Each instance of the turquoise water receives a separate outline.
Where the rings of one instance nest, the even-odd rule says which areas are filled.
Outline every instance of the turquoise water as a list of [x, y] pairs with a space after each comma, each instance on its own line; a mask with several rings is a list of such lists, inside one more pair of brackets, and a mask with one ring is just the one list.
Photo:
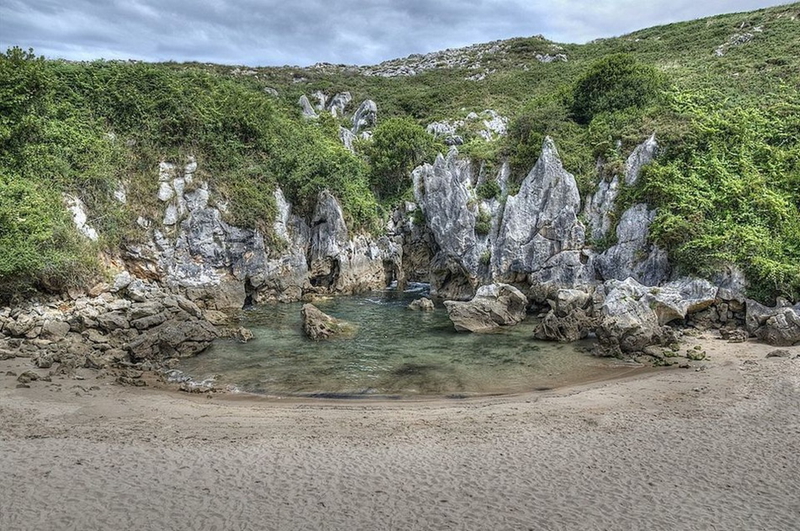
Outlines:
[[254, 332], [255, 339], [245, 344], [230, 340], [218, 340], [200, 356], [182, 361], [180, 371], [198, 381], [212, 378], [217, 385], [234, 387], [245, 392], [283, 396], [352, 397], [367, 396], [464, 396], [509, 393], [556, 387], [570, 383], [611, 377], [630, 368], [615, 360], [595, 358], [586, 352], [589, 342], [566, 345], [535, 340], [532, 335], [535, 323], [532, 318], [515, 327], [488, 334], [457, 333], [442, 306], [432, 312], [411, 311], [406, 308], [409, 302], [425, 294], [425, 286], [419, 285], [403, 293], [388, 291], [359, 296], [335, 298], [314, 302], [323, 312], [352, 323], [359, 329], [355, 338], [316, 342], [306, 339], [301, 330], [300, 303], [265, 305], [242, 311], [239, 323]]

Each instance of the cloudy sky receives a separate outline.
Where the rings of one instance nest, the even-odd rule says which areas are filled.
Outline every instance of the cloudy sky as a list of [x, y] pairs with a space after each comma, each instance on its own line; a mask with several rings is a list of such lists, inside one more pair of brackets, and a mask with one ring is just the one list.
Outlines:
[[0, 51], [12, 46], [35, 49], [36, 54], [77, 60], [98, 59], [122, 59], [194, 61], [249, 65], [308, 65], [318, 62], [372, 64], [389, 59], [499, 39], [540, 34], [559, 42], [578, 42], [618, 35], [646, 27], [727, 12], [745, 11], [788, 2], [776, 0], [431, 0], [0, 0]]

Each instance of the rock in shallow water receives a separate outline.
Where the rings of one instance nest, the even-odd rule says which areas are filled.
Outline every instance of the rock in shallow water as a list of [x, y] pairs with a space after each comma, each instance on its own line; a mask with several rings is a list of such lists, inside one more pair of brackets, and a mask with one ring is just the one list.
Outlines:
[[506, 284], [493, 284], [480, 287], [472, 300], [464, 302], [454, 301], [444, 301], [449, 316], [457, 331], [483, 332], [492, 330], [502, 326], [508, 326], [517, 324], [525, 319], [526, 313], [527, 299], [523, 293], [513, 286]]
[[434, 311], [435, 307], [433, 301], [426, 297], [422, 297], [411, 302], [407, 307], [412, 310], [423, 311]]
[[340, 337], [352, 337], [355, 333], [355, 327], [351, 324], [345, 321], [335, 318], [324, 313], [312, 304], [308, 303], [303, 305], [301, 312], [303, 330], [307, 337], [315, 341], [324, 340]]

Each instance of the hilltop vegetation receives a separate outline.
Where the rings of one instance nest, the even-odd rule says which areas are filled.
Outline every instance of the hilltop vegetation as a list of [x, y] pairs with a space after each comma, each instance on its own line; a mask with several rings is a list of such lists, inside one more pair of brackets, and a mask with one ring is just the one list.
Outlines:
[[[683, 272], [709, 274], [725, 262], [739, 264], [751, 280], [753, 294], [766, 301], [778, 296], [800, 299], [800, 65], [795, 48], [800, 39], [800, 3], [787, 6], [662, 26], [583, 45], [551, 43], [540, 37], [514, 39], [369, 67], [336, 65], [243, 69], [216, 65], [46, 61], [16, 48], [0, 56], [0, 283], [8, 294], [30, 286], [57, 290], [98, 273], [96, 253], [141, 237], [135, 218], [155, 209], [158, 183], [155, 174], [158, 163], [196, 157], [203, 178], [227, 201], [230, 222], [268, 232], [275, 213], [273, 190], [279, 185], [299, 213], [310, 216], [317, 193], [327, 187], [340, 199], [349, 221], [356, 229], [377, 231], [391, 204], [408, 194], [408, 171], [445, 147], [424, 133], [424, 126], [436, 120], [463, 120], [469, 113], [492, 109], [511, 119], [508, 136], [488, 141], [467, 130], [461, 152], [488, 167], [509, 159], [517, 184], [535, 161], [545, 134], [555, 139], [567, 169], [577, 176], [583, 196], [600, 180], [618, 171], [633, 146], [655, 131], [664, 150], [633, 190], [624, 190], [625, 205], [643, 199], [660, 210], [651, 234]], [[373, 141], [357, 142], [354, 154], [339, 142], [339, 125], [348, 125], [346, 117], [301, 118], [297, 100], [318, 90], [330, 95], [349, 90], [356, 102], [369, 98], [378, 103], [379, 121]], [[94, 244], [78, 235], [63, 204], [64, 193], [83, 200], [102, 239]], [[114, 199], [121, 182], [126, 186], [127, 204]]]

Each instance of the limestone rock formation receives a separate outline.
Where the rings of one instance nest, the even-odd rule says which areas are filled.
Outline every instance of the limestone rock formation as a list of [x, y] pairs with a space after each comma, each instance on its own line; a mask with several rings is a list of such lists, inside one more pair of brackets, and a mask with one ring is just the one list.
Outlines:
[[471, 176], [469, 161], [458, 160], [458, 152], [452, 148], [446, 157], [439, 155], [433, 165], [427, 164], [414, 169], [413, 176], [416, 199], [424, 215], [426, 227], [432, 235], [435, 245], [435, 255], [431, 264], [431, 294], [445, 298], [461, 300], [472, 298], [477, 283], [478, 251], [475, 229], [477, 210], [470, 181]]
[[364, 129], [375, 125], [377, 121], [377, 104], [371, 100], [364, 100], [352, 117], [352, 133], [357, 134]]
[[444, 301], [449, 316], [457, 331], [484, 332], [492, 330], [502, 326], [509, 326], [517, 324], [526, 318], [527, 297], [515, 287], [505, 284], [482, 285], [478, 290], [474, 298], [469, 301]]
[[631, 277], [648, 286], [657, 286], [667, 280], [671, 270], [666, 252], [649, 242], [649, 228], [656, 214], [655, 210], [650, 209], [644, 204], [637, 204], [625, 211], [622, 216], [616, 229], [617, 243], [597, 257], [595, 263], [601, 278], [622, 280]]
[[769, 308], [751, 300], [747, 300], [746, 307], [746, 322], [748, 332], [754, 335], [759, 339], [771, 345], [778, 346], [791, 346], [800, 344], [800, 303], [792, 307], [787, 304], [779, 304], [773, 308]]
[[313, 293], [328, 293], [349, 294], [383, 288], [393, 280], [403, 280], [400, 264], [401, 248], [388, 238], [383, 237], [375, 241], [361, 234], [350, 239], [341, 208], [335, 197], [326, 190], [320, 193], [312, 221], [310, 246], [308, 250], [309, 280], [303, 291]]
[[596, 325], [594, 317], [593, 304], [593, 294], [585, 291], [570, 289], [559, 289], [553, 298], [548, 300], [551, 309], [545, 317], [537, 326], [533, 335], [538, 339], [565, 342], [570, 342], [585, 338], [593, 331]]
[[317, 114], [309, 100], [306, 95], [302, 95], [298, 102], [302, 110], [302, 114], [304, 118], [317, 118]]
[[671, 331], [663, 326], [677, 319], [683, 319], [692, 313], [700, 311], [715, 303], [717, 295], [717, 288], [705, 280], [684, 278], [659, 288], [645, 286], [628, 277], [625, 281], [609, 280], [604, 284], [605, 298], [598, 312], [597, 336], [601, 343], [613, 352], [617, 347], [623, 352], [638, 352], [651, 345], [664, 343], [671, 340]]
[[351, 324], [328, 315], [312, 304], [308, 303], [301, 308], [302, 327], [304, 332], [307, 337], [315, 341], [349, 337], [355, 334], [355, 327]]
[[217, 329], [205, 319], [199, 307], [185, 297], [165, 291], [157, 285], [138, 279], [115, 280], [114, 286], [128, 283], [125, 288], [111, 292], [111, 287], [93, 296], [79, 295], [73, 300], [54, 299], [45, 303], [34, 301], [14, 309], [0, 309], [0, 354], [6, 351], [33, 358], [40, 369], [58, 364], [58, 370], [67, 372], [79, 367], [102, 368], [123, 363], [149, 363], [157, 365], [169, 358], [195, 355], [207, 348], [218, 335]]
[[575, 177], [564, 169], [552, 139], [547, 137], [544, 142], [539, 160], [523, 182], [518, 194], [507, 198], [502, 222], [492, 253], [492, 263], [495, 279], [513, 280], [550, 269], [536, 280], [537, 284], [545, 283], [560, 287], [571, 287], [580, 282], [590, 283], [595, 278], [588, 259], [582, 252], [585, 238], [585, 231], [577, 216], [580, 206], [580, 199]]

